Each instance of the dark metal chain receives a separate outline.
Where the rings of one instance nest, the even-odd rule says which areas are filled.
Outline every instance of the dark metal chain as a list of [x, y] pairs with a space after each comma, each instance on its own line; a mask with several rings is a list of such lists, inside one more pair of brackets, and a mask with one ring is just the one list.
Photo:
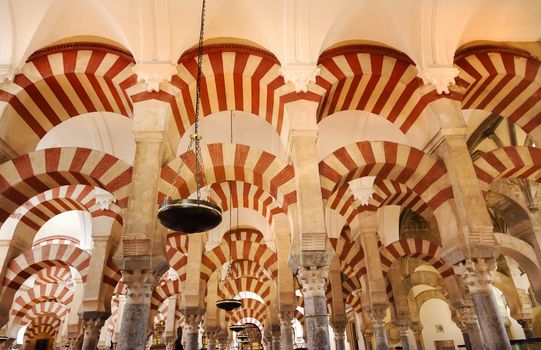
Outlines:
[[194, 135], [193, 139], [195, 148], [196, 162], [196, 189], [197, 199], [200, 200], [202, 183], [204, 187], [205, 180], [204, 173], [202, 176], [202, 163], [201, 148], [200, 144], [201, 138], [199, 134], [199, 121], [200, 99], [200, 90], [202, 66], [203, 52], [204, 30], [205, 20], [206, 0], [202, 0], [200, 31], [199, 41], [197, 55], [197, 65], [196, 88], [196, 97], [195, 116]]

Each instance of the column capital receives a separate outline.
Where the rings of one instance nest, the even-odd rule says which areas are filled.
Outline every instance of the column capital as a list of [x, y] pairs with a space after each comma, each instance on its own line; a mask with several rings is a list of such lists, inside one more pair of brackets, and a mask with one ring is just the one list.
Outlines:
[[493, 282], [493, 278], [491, 273], [496, 267], [495, 260], [491, 258], [488, 259], [482, 258], [467, 259], [453, 266], [455, 273], [461, 275], [470, 293], [486, 292], [490, 292], [490, 286]]
[[303, 294], [305, 298], [320, 296], [325, 297], [327, 277], [328, 279], [329, 267], [327, 266], [313, 267], [303, 267], [305, 266], [299, 268], [298, 273], [298, 277], [303, 289]]
[[2, 83], [5, 81], [13, 81], [16, 71], [15, 67], [13, 65], [5, 64], [0, 64], [0, 83]]
[[135, 65], [132, 69], [133, 73], [137, 74], [137, 82], [143, 82], [146, 86], [146, 92], [156, 92], [160, 91], [160, 84], [164, 82], [171, 82], [172, 76], [177, 73], [176, 67], [170, 63], [166, 62], [153, 62], [151, 63], [139, 63]]
[[105, 320], [101, 318], [97, 318], [95, 319], [84, 319], [83, 323], [84, 325], [84, 329], [85, 337], [98, 338], [100, 333], [100, 331], [103, 326], [105, 322]]
[[297, 65], [283, 65], [280, 70], [280, 74], [284, 77], [285, 82], [288, 83], [289, 82], [293, 84], [296, 93], [302, 92], [306, 93], [308, 91], [308, 87], [311, 82], [315, 82], [317, 76], [320, 74], [321, 70], [317, 65]]
[[201, 315], [197, 313], [189, 313], [184, 315], [185, 322], [184, 331], [187, 334], [191, 334], [198, 333], [201, 319]]
[[150, 304], [150, 298], [155, 285], [159, 279], [159, 274], [153, 270], [121, 270], [122, 279], [127, 287], [126, 304]]
[[279, 312], [281, 325], [291, 325], [294, 313], [292, 310], [284, 310]]
[[367, 311], [372, 321], [372, 323], [374, 328], [383, 327], [385, 326], [384, 319], [385, 318], [388, 306], [387, 304], [373, 304], [375, 305], [371, 305], [369, 310]]
[[429, 84], [434, 86], [438, 94], [443, 94], [441, 93], [449, 94], [449, 86], [454, 85], [455, 83], [455, 79], [458, 75], [460, 71], [456, 68], [451, 66], [439, 66], [421, 67], [417, 66], [418, 72], [417, 76], [421, 78], [424, 84]]

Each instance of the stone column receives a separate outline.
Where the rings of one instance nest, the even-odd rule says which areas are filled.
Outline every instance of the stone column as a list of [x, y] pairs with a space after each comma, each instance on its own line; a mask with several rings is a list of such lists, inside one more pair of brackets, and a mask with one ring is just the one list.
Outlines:
[[[460, 263], [456, 269], [462, 276], [471, 296], [473, 304], [482, 336], [484, 346], [486, 350], [510, 350], [511, 346], [502, 320], [500, 317], [497, 304], [493, 293], [491, 289], [492, 280], [491, 271], [495, 269], [495, 263], [493, 259], [486, 259], [481, 258], [473, 260], [468, 259], [462, 263]], [[470, 341], [473, 335], [470, 334]]]
[[425, 350], [424, 343], [422, 332], [423, 326], [419, 323], [413, 323], [410, 328], [412, 329], [416, 343], [417, 350]]
[[227, 347], [227, 341], [228, 337], [226, 333], [220, 333], [217, 338], [219, 342], [219, 350], [225, 350]]
[[470, 349], [484, 349], [483, 340], [480, 329], [476, 313], [473, 306], [469, 300], [466, 301], [466, 306], [462, 307], [457, 310], [459, 314], [461, 321], [464, 325], [464, 327], [460, 327], [463, 334], [464, 339], [466, 346]]
[[208, 343], [207, 348], [209, 350], [216, 350], [216, 333], [212, 332], [207, 332], [206, 334]]
[[135, 270], [133, 271], [122, 271], [122, 277], [127, 287], [126, 301], [123, 312], [119, 337], [117, 347], [118, 350], [143, 350], [145, 345], [151, 295], [159, 276], [152, 270]]
[[303, 267], [299, 268], [298, 277], [302, 286], [305, 306], [304, 309], [305, 313], [304, 315], [306, 327], [307, 341], [307, 347], [310, 349], [319, 349], [326, 350], [330, 349], [330, 345], [328, 329], [328, 314], [325, 293], [326, 281], [328, 274], [328, 266], [320, 267]]
[[292, 326], [293, 312], [291, 311], [280, 311], [280, 319], [281, 341], [281, 350], [293, 350], [293, 330]]
[[410, 350], [410, 346], [408, 334], [409, 332], [409, 325], [403, 324], [402, 324], [398, 326], [399, 331], [403, 350]]
[[532, 325], [533, 321], [532, 319], [521, 319], [516, 321], [522, 326], [526, 339], [529, 339], [534, 337]]
[[388, 350], [389, 348], [384, 319], [386, 314], [387, 305], [372, 305], [370, 310], [368, 312], [372, 321], [373, 332], [375, 340], [376, 350]]
[[83, 314], [84, 332], [84, 337], [82, 345], [82, 350], [95, 350], [97, 347], [100, 335], [100, 331], [109, 315], [108, 313], [96, 312], [87, 312]]
[[363, 333], [363, 336], [365, 348], [367, 350], [373, 350], [373, 330], [371, 329], [365, 329]]
[[199, 328], [201, 317], [199, 314], [190, 314], [188, 313], [184, 315], [185, 320], [185, 324], [183, 329], [183, 333], [185, 337], [185, 350], [199, 350], [198, 343]]
[[273, 325], [271, 326], [272, 342], [272, 350], [280, 350], [281, 343], [280, 334], [281, 336], [281, 331], [279, 326], [277, 325]]
[[338, 323], [336, 322], [332, 324], [333, 331], [334, 333], [336, 350], [344, 350], [346, 349], [345, 338], [345, 331], [346, 323]]

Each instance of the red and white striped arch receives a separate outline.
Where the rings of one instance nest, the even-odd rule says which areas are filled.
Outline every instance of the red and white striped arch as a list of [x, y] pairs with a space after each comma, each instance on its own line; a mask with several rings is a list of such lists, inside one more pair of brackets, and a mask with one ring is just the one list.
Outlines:
[[51, 301], [46, 301], [48, 302], [43, 302], [35, 305], [17, 322], [18, 324], [25, 325], [31, 322], [35, 318], [42, 314], [49, 314], [54, 315], [61, 319], [66, 315], [69, 310], [69, 308], [63, 304]]
[[[201, 113], [205, 116], [221, 111], [236, 110], [249, 112], [265, 119], [280, 134], [283, 124], [283, 111], [280, 96], [290, 90], [280, 73], [280, 63], [272, 54], [265, 50], [245, 45], [233, 44], [216, 44], [203, 46], [203, 60], [201, 82]], [[155, 94], [144, 92], [140, 92], [132, 96], [134, 102], [157, 97], [170, 103], [175, 121], [181, 136], [194, 122], [195, 80], [197, 72], [197, 49], [192, 49], [183, 54], [178, 61], [177, 75], [173, 76], [171, 84], [181, 92], [175, 97], [167, 93]]]
[[363, 250], [360, 244], [343, 235], [339, 239], [333, 238], [328, 238], [341, 264], [341, 271], [347, 276], [354, 279], [359, 277], [366, 273], [366, 263]]
[[82, 148], [53, 148], [36, 151], [16, 158], [0, 165], [0, 221], [5, 221], [17, 208], [36, 195], [61, 186], [81, 184], [99, 187], [111, 192], [117, 200], [117, 205], [122, 208], [126, 207], [129, 193], [129, 186], [131, 179], [132, 170], [129, 165], [111, 155], [103, 153], [99, 151]]
[[46, 335], [52, 337], [56, 335], [59, 329], [61, 322], [62, 321], [55, 316], [46, 314], [48, 315], [41, 315], [32, 320], [25, 333], [25, 340], [29, 340], [41, 335]]
[[161, 278], [152, 295], [151, 304], [151, 309], [155, 310], [159, 308], [164, 302], [168, 298], [172, 296], [181, 294], [181, 286], [180, 279], [176, 276], [172, 275], [167, 271]]
[[316, 84], [324, 90], [324, 96], [318, 110], [318, 122], [337, 112], [347, 110], [361, 110], [380, 115], [390, 121], [405, 134], [422, 118], [422, 113], [428, 103], [439, 98], [435, 90], [427, 90], [422, 81], [417, 75], [418, 71], [411, 59], [404, 54], [389, 48], [370, 45], [349, 45], [328, 50], [320, 56], [318, 65], [321, 69], [321, 73], [316, 79]]
[[537, 182], [541, 182], [541, 149], [533, 147], [517, 146], [510, 146], [497, 149], [493, 151], [484, 154], [474, 162], [474, 166], [477, 176], [480, 180], [485, 191], [494, 180], [508, 178], [522, 178]]
[[267, 246], [259, 243], [248, 241], [232, 241], [230, 242], [224, 242], [218, 246], [207, 252], [203, 255], [201, 263], [201, 279], [208, 280], [214, 271], [221, 268], [230, 258], [231, 261], [242, 260], [247, 260], [254, 261], [265, 269], [269, 271], [272, 276], [276, 276], [277, 272], [277, 254]]
[[[258, 300], [250, 298], [244, 298], [240, 300], [242, 304], [239, 308], [227, 313], [233, 318], [239, 311], [244, 310], [249, 310], [253, 312], [253, 314], [259, 315], [261, 318], [263, 323], [266, 318], [268, 307], [267, 305]], [[256, 318], [261, 319], [257, 317], [256, 317]]]
[[125, 90], [136, 84], [137, 80], [132, 71], [134, 61], [131, 54], [113, 46], [99, 43], [68, 43], [52, 46], [38, 51], [29, 57], [26, 64], [21, 69], [22, 73], [15, 76], [13, 82], [3, 85], [0, 91], [0, 104], [6, 105], [1, 121], [7, 121], [0, 124], [3, 129], [22, 131], [5, 140], [19, 155], [33, 150], [41, 138], [55, 126], [70, 118], [91, 112], [102, 111], [111, 112], [130, 117], [132, 113], [132, 104]]
[[504, 117], [517, 124], [528, 134], [535, 133], [538, 137], [541, 130], [541, 62], [526, 51], [508, 47], [483, 46], [469, 48], [458, 53], [455, 59], [455, 65], [461, 70], [456, 83], [465, 89], [462, 103], [463, 109], [476, 109], [485, 110]]
[[234, 279], [229, 279], [225, 284], [223, 289], [218, 289], [218, 296], [223, 299], [232, 298], [239, 294], [241, 292], [250, 292], [254, 293], [258, 295], [264, 300], [266, 305], [270, 305], [270, 303], [274, 301], [271, 300], [271, 290], [270, 281], [262, 281], [252, 277], [244, 277], [240, 278]]
[[[290, 204], [296, 203], [296, 187], [294, 179], [295, 174], [293, 167], [271, 154], [245, 145], [235, 144], [212, 144], [202, 146], [202, 153], [204, 173], [208, 185], [230, 181], [239, 181], [251, 184], [260, 188], [268, 193], [279, 203], [285, 212]], [[191, 151], [178, 157], [163, 167], [159, 192], [159, 201], [161, 202], [168, 192], [176, 177], [176, 192], [172, 195], [186, 198], [196, 190], [195, 173], [195, 153]], [[176, 174], [182, 161], [184, 164], [178, 175]]]
[[254, 261], [246, 260], [237, 260], [231, 263], [230, 269], [231, 275], [233, 279], [236, 279], [244, 277], [252, 277], [263, 282], [270, 281], [271, 277], [268, 271]]
[[64, 283], [68, 285], [72, 284], [73, 277], [70, 270], [68, 266], [52, 266], [45, 269], [40, 270], [37, 274], [36, 279], [34, 285], [50, 284], [59, 283]]
[[422, 260], [430, 264], [440, 273], [443, 278], [447, 277], [453, 274], [454, 272], [451, 266], [446, 263], [441, 257], [441, 247], [429, 241], [415, 238], [409, 238], [405, 239], [401, 239], [388, 245], [380, 251], [380, 255], [383, 273], [386, 274], [389, 269], [394, 262], [402, 258], [414, 258]]
[[15, 299], [11, 307], [11, 315], [22, 317], [30, 309], [35, 305], [43, 302], [56, 300], [69, 308], [73, 299], [74, 289], [69, 288], [65, 285], [61, 284], [46, 284], [44, 285], [36, 285], [30, 289], [20, 293]]
[[114, 290], [118, 284], [121, 279], [121, 274], [120, 269], [116, 266], [112, 260], [112, 256], [109, 256], [104, 267], [103, 268], [103, 278], [102, 280], [104, 284], [110, 287]]
[[187, 234], [183, 234], [176, 232], [172, 232], [168, 234], [166, 242], [166, 255], [169, 262], [170, 267], [177, 273], [181, 281], [186, 281], [186, 272], [188, 247], [189, 237]]
[[231, 203], [233, 208], [250, 208], [262, 215], [270, 225], [272, 225], [274, 215], [284, 213], [274, 198], [262, 189], [248, 183], [236, 181], [228, 181], [210, 185], [210, 195], [220, 207], [224, 213], [229, 210], [229, 198], [231, 198]]
[[384, 141], [362, 141], [344, 147], [334, 152], [319, 163], [323, 199], [329, 199], [338, 190], [352, 180], [360, 177], [371, 176], [382, 179], [388, 179], [405, 185], [420, 197], [433, 211], [453, 196], [451, 187], [444, 164], [419, 150], [405, 145]]
[[53, 266], [64, 266], [68, 265], [73, 267], [78, 270], [83, 282], [86, 281], [90, 262], [90, 254], [76, 246], [59, 244], [57, 245], [36, 246], [18, 256], [10, 262], [2, 285], [13, 290], [17, 290], [27, 278], [41, 270]]
[[232, 312], [230, 318], [230, 324], [237, 324], [247, 319], [250, 319], [258, 321], [255, 324], [261, 327], [264, 323], [266, 316], [266, 312], [263, 312], [250, 309], [239, 308]]

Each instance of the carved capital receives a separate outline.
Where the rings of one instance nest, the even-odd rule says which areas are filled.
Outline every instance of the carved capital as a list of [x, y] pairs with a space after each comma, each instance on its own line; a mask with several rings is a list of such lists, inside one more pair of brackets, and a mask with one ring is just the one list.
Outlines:
[[385, 327], [385, 324], [384, 319], [386, 315], [387, 308], [388, 306], [384, 304], [378, 304], [370, 306], [372, 307], [368, 311], [368, 313], [372, 322], [373, 328], [381, 328]]
[[137, 76], [137, 81], [146, 83], [146, 90], [149, 92], [156, 92], [160, 91], [160, 83], [165, 82], [170, 82], [173, 75], [177, 73], [176, 67], [169, 63], [141, 63], [132, 68], [132, 70]]
[[12, 65], [0, 64], [0, 83], [2, 83], [5, 81], [13, 81], [14, 75], [15, 77], [16, 70]]
[[280, 314], [280, 322], [282, 327], [291, 327], [292, 322], [293, 318], [293, 311], [288, 311], [281, 311]]
[[454, 266], [455, 273], [461, 275], [470, 293], [490, 292], [490, 283], [491, 285], [493, 280], [491, 272], [496, 268], [496, 265], [494, 259], [476, 258], [478, 259], [468, 259]]
[[98, 339], [100, 335], [101, 328], [102, 328], [105, 322], [103, 319], [99, 318], [95, 319], [88, 319], [84, 320], [84, 335], [85, 339]]
[[329, 267], [327, 266], [317, 267], [311, 266], [313, 267], [299, 267], [298, 278], [302, 286], [304, 298], [307, 298], [319, 296], [325, 296], [327, 277], [328, 277]]
[[159, 278], [158, 274], [153, 270], [121, 270], [123, 280], [126, 284], [127, 288], [126, 300], [126, 304], [150, 304], [150, 300], [153, 289]]
[[517, 321], [523, 329], [525, 331], [529, 330], [530, 331], [534, 330], [533, 329], [533, 319], [518, 319]]
[[185, 315], [184, 316], [185, 322], [184, 329], [184, 333], [189, 334], [191, 334], [198, 333], [201, 319], [201, 315], [199, 314], [187, 314]]
[[374, 176], [366, 176], [350, 181], [349, 184], [349, 188], [355, 199], [359, 201], [361, 205], [366, 206], [372, 197], [373, 193], [373, 187], [374, 181], [376, 177]]
[[320, 73], [320, 68], [315, 65], [287, 65], [289, 66], [284, 66], [280, 69], [280, 73], [284, 78], [285, 82], [291, 82], [294, 86], [295, 92], [307, 92], [310, 82], [315, 82], [316, 78]]
[[345, 331], [347, 323], [347, 321], [335, 321], [331, 323], [331, 326], [336, 337], [340, 339], [344, 338]]
[[96, 204], [100, 210], [109, 210], [112, 203], [116, 203], [116, 199], [113, 194], [110, 193], [100, 188], [94, 188], [93, 193], [96, 203]]
[[460, 318], [461, 323], [463, 323], [466, 328], [468, 324], [474, 324], [478, 322], [477, 316], [475, 310], [472, 305], [470, 305], [458, 309], [458, 311]]
[[418, 72], [417, 76], [421, 78], [424, 84], [429, 84], [434, 86], [438, 94], [446, 93], [447, 95], [449, 92], [449, 86], [455, 84], [455, 78], [459, 75], [459, 70], [454, 67], [447, 67], [441, 66], [439, 67], [428, 67], [424, 68], [418, 67]]

